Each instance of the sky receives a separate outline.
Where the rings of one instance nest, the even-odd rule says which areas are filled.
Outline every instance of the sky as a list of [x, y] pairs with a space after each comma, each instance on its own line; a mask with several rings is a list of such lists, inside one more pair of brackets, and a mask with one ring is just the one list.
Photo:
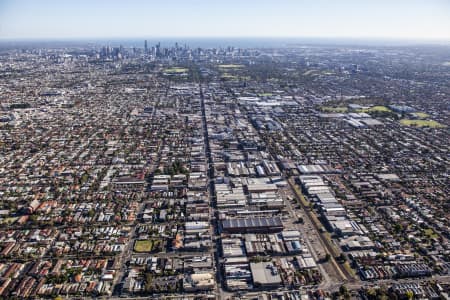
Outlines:
[[156, 0], [0, 0], [0, 39], [64, 39], [97, 38], [212, 37], [307, 37], [330, 38], [379, 38], [450, 41], [450, 0]]

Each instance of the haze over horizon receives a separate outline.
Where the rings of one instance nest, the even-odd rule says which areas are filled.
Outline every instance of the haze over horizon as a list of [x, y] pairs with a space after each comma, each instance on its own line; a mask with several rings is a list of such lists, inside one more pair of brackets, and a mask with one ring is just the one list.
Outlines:
[[340, 1], [323, 0], [311, 1], [294, 1], [290, 0], [274, 1], [263, 0], [215, 2], [203, 0], [187, 1], [174, 0], [165, 2], [132, 0], [127, 2], [119, 1], [63, 1], [45, 0], [41, 1], [21, 0], [0, 0], [0, 39], [81, 39], [104, 38], [140, 38], [144, 37], [157, 38], [169, 37], [192, 38], [222, 37], [291, 38], [347, 38], [431, 40], [450, 41], [450, 1], [440, 0], [423, 1], [415, 0], [407, 0], [391, 1], [387, 0], [367, 1], [348, 0]]

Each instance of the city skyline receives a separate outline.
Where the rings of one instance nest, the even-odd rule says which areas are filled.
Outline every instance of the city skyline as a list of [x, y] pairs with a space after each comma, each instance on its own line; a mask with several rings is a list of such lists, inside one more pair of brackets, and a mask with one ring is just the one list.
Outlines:
[[427, 40], [450, 40], [450, 3], [442, 0], [424, 1], [366, 1], [362, 2], [353, 0], [337, 1], [322, 0], [316, 1], [229, 1], [222, 3], [201, 0], [193, 1], [170, 1], [166, 3], [133, 1], [125, 3], [114, 1], [103, 2], [99, 1], [38, 1], [21, 0], [17, 1], [3, 0], [0, 4], [0, 39], [63, 39], [100, 38], [147, 38], [177, 37], [183, 38], [196, 37], [204, 38], [211, 37], [250, 37], [265, 38], [269, 37], [284, 38], [302, 37], [311, 38], [351, 38]]

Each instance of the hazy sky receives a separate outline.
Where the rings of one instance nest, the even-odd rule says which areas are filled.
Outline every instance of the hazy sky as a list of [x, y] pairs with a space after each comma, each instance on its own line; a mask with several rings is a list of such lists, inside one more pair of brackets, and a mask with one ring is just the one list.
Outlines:
[[378, 38], [435, 39], [450, 41], [450, 0], [156, 0], [0, 0], [0, 38], [83, 38], [200, 37], [329, 37]]

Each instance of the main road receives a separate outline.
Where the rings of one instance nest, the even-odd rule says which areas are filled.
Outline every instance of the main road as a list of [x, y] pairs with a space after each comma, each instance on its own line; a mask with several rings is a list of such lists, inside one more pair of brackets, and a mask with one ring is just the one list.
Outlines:
[[207, 160], [208, 180], [208, 187], [210, 206], [210, 212], [212, 224], [211, 237], [212, 235], [212, 243], [214, 259], [214, 266], [216, 274], [216, 284], [215, 289], [219, 299], [223, 299], [227, 298], [226, 294], [222, 288], [223, 281], [219, 262], [220, 257], [219, 253], [220, 245], [220, 239], [217, 220], [217, 210], [215, 198], [214, 172], [214, 168], [212, 156], [210, 148], [208, 132], [206, 113], [205, 103], [203, 91], [201, 83], [199, 83], [200, 97], [201, 104], [202, 124], [203, 129], [204, 141], [205, 152]]

